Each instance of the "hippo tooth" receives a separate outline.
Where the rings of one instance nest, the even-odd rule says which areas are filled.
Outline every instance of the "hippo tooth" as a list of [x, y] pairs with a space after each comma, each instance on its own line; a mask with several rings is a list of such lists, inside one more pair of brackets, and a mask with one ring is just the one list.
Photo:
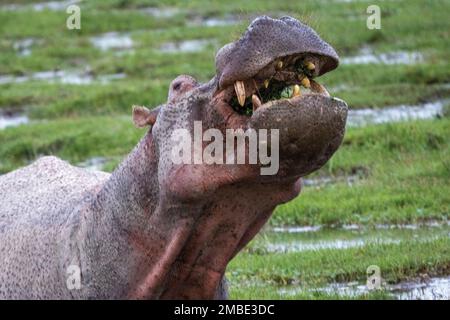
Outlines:
[[317, 92], [326, 96], [330, 96], [330, 95], [326, 89], [325, 87], [313, 80], [310, 80], [311, 85], [311, 89], [316, 92]]
[[264, 80], [264, 87], [267, 89], [269, 85], [269, 79], [265, 79], [267, 80]]
[[298, 85], [294, 85], [293, 91], [292, 94], [292, 98], [295, 97], [300, 96], [301, 94], [300, 90], [300, 86]]
[[244, 81], [236, 81], [234, 84], [234, 86], [238, 101], [241, 106], [244, 106], [246, 97]]
[[276, 70], [281, 70], [283, 66], [283, 62], [282, 61], [278, 61], [276, 64]]
[[258, 96], [254, 94], [252, 96], [253, 111], [255, 111], [261, 106], [261, 102]]
[[314, 63], [310, 62], [306, 62], [305, 65], [307, 69], [311, 71], [315, 69], [315, 67]]
[[310, 88], [311, 84], [310, 85], [310, 81], [307, 77], [303, 77], [302, 81], [301, 79], [301, 84], [306, 88]]

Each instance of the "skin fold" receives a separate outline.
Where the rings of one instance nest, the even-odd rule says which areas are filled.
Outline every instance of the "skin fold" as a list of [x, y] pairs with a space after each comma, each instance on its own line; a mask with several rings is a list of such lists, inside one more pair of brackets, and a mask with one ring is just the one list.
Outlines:
[[[0, 299], [222, 299], [227, 297], [224, 275], [227, 264], [258, 232], [270, 217], [275, 207], [296, 197], [301, 190], [301, 178], [323, 166], [343, 141], [348, 106], [342, 101], [324, 94], [311, 93], [273, 101], [262, 101], [250, 116], [237, 113], [230, 105], [235, 81], [243, 81], [248, 99], [261, 86], [266, 76], [281, 76], [278, 60], [282, 58], [286, 67], [298, 56], [314, 64], [309, 75], [312, 79], [337, 67], [338, 57], [333, 48], [319, 37], [311, 28], [292, 18], [275, 19], [261, 17], [254, 20], [240, 39], [222, 48], [216, 56], [216, 76], [207, 83], [201, 84], [190, 76], [180, 75], [170, 85], [167, 103], [150, 111], [143, 107], [134, 107], [133, 118], [135, 124], [148, 130], [139, 143], [112, 174], [88, 171], [72, 166], [56, 157], [43, 157], [28, 166], [0, 177]], [[170, 159], [174, 143], [170, 138], [175, 129], [184, 129], [193, 134], [194, 121], [202, 121], [203, 130], [214, 128], [225, 134], [225, 129], [279, 129], [279, 169], [276, 175], [260, 175], [261, 164], [176, 164]], [[70, 266], [80, 268], [80, 288], [70, 289], [67, 285]]]

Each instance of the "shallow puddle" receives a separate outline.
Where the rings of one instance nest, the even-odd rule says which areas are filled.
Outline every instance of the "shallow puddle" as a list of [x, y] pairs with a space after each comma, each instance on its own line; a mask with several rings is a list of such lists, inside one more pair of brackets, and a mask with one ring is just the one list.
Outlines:
[[147, 8], [142, 8], [136, 9], [140, 12], [145, 13], [157, 18], [169, 18], [174, 16], [181, 12], [182, 11], [178, 8], [172, 7], [145, 7]]
[[93, 77], [89, 73], [75, 72], [77, 71], [72, 72], [61, 70], [56, 71], [46, 71], [34, 73], [31, 77], [32, 80], [45, 81], [54, 82], [58, 82], [66, 84], [88, 84], [92, 83]]
[[100, 82], [104, 84], [110, 83], [111, 81], [118, 80], [126, 78], [126, 74], [124, 73], [116, 73], [118, 74], [113, 74], [99, 75], [96, 79]]
[[265, 246], [266, 251], [270, 253], [277, 253], [298, 252], [309, 251], [313, 250], [334, 249], [345, 249], [357, 247], [362, 247], [369, 244], [393, 244], [391, 243], [397, 244], [402, 241], [398, 239], [381, 239], [377, 240], [373, 239], [371, 240], [361, 239], [343, 240], [335, 239], [337, 240], [325, 241], [321, 241], [310, 243], [300, 241], [287, 243], [270, 243]]
[[33, 38], [27, 38], [14, 42], [13, 47], [17, 52], [19, 56], [27, 56], [31, 55], [31, 48], [36, 42], [37, 41]]
[[81, 0], [70, 0], [68, 1], [51, 1], [35, 3], [26, 5], [27, 4], [7, 4], [0, 7], [1, 10], [10, 11], [14, 11], [30, 9], [36, 11], [50, 10], [53, 11], [62, 11], [66, 10], [68, 6], [72, 4], [76, 4], [81, 2]]
[[423, 62], [424, 59], [422, 54], [419, 52], [414, 52], [398, 51], [386, 53], [375, 54], [370, 47], [367, 47], [362, 49], [358, 55], [346, 57], [342, 57], [340, 60], [340, 64], [384, 64], [388, 65], [399, 64], [415, 64]]
[[398, 244], [404, 241], [430, 241], [439, 238], [443, 238], [450, 237], [450, 225], [448, 221], [438, 223], [434, 221], [422, 226], [416, 225], [396, 225], [395, 228], [388, 225], [379, 225], [374, 228], [362, 228], [357, 225], [346, 225], [340, 228], [336, 229], [325, 228], [320, 226], [304, 227], [278, 228], [267, 229], [256, 237], [249, 248], [250, 252], [271, 253], [302, 252], [305, 251], [329, 249], [345, 249], [370, 245], [393, 244]]
[[424, 119], [434, 118], [442, 115], [444, 105], [450, 101], [448, 100], [438, 100], [438, 101], [426, 103], [419, 105], [404, 105], [388, 107], [381, 109], [364, 109], [348, 110], [347, 126], [352, 127], [357, 127], [372, 124], [376, 124]]
[[91, 43], [97, 48], [103, 51], [113, 50], [124, 51], [130, 51], [133, 47], [133, 41], [131, 37], [128, 33], [109, 32], [97, 36], [91, 37]]
[[[442, 239], [450, 238], [450, 220], [444, 221], [432, 221], [422, 224], [388, 225], [379, 225], [375, 228], [364, 228], [357, 225], [348, 225], [344, 228], [336, 229], [331, 229], [320, 226], [266, 229], [255, 238], [246, 250], [248, 254], [266, 255], [271, 254], [277, 254], [281, 256], [285, 253], [292, 252], [304, 252], [312, 250], [322, 250], [326, 249], [339, 250], [356, 247], [373, 246], [384, 244], [393, 244], [411, 242], [424, 242]], [[385, 295], [398, 299], [450, 299], [450, 277], [446, 276], [442, 277], [432, 278], [425, 274], [418, 274], [419, 279], [406, 281], [395, 284], [389, 284], [382, 280], [380, 288]], [[365, 282], [357, 281], [345, 283], [332, 283], [316, 287], [300, 285], [295, 281], [291, 285], [275, 288], [282, 297], [289, 297], [316, 292], [347, 297], [355, 297], [371, 293]], [[267, 283], [257, 278], [251, 278], [248, 283], [241, 281], [234, 286], [266, 286]], [[383, 271], [380, 276], [383, 278]]]
[[82, 2], [79, 0], [70, 0], [68, 1], [52, 1], [37, 3], [33, 4], [32, 7], [35, 11], [41, 11], [45, 10], [60, 11], [66, 10], [67, 7], [72, 4], [76, 4]]
[[14, 127], [25, 124], [29, 123], [29, 119], [24, 112], [11, 111], [1, 110], [0, 108], [0, 130], [2, 130], [9, 127]]
[[413, 281], [400, 283], [395, 285], [389, 286], [388, 290], [392, 292], [398, 299], [403, 300], [450, 300], [450, 277], [436, 277], [420, 281]]
[[362, 231], [374, 229], [375, 230], [394, 230], [399, 229], [414, 230], [426, 228], [438, 228], [443, 227], [450, 226], [450, 220], [443, 221], [432, 220], [428, 221], [415, 224], [377, 224], [373, 226], [367, 227], [355, 224], [347, 224], [340, 226], [325, 226], [321, 225], [309, 226], [287, 226], [268, 228], [266, 232], [285, 233], [300, 233], [315, 232], [326, 229], [330, 231], [334, 230], [355, 231]]
[[318, 231], [323, 228], [322, 227], [322, 226], [318, 225], [319, 226], [295, 226], [279, 227], [275, 227], [268, 230], [275, 232], [297, 233], [314, 232]]
[[85, 85], [93, 83], [97, 81], [100, 83], [105, 84], [115, 80], [126, 78], [126, 74], [122, 73], [114, 74], [101, 75], [95, 76], [88, 71], [79, 71], [75, 70], [71, 71], [59, 70], [53, 70], [49, 71], [36, 72], [30, 75], [17, 76], [11, 75], [0, 75], [0, 84], [21, 83], [29, 81], [45, 81], [51, 83], [71, 84], [78, 85]]
[[302, 179], [302, 186], [307, 187], [318, 187], [322, 186], [341, 182], [345, 182], [346, 184], [350, 186], [362, 178], [360, 175], [349, 175], [347, 176], [341, 176], [335, 177], [327, 176], [325, 177], [307, 178]]
[[176, 42], [167, 42], [161, 45], [159, 49], [161, 52], [168, 53], [181, 53], [181, 52], [185, 53], [201, 51], [218, 43], [214, 40], [210, 39], [194, 39], [192, 40], [188, 40]]
[[231, 15], [227, 15], [229, 16], [219, 17], [208, 17], [196, 16], [191, 18], [187, 24], [189, 25], [187, 26], [200, 26], [207, 27], [226, 26], [235, 25], [239, 24], [242, 20], [243, 19], [239, 19], [237, 16]]
[[[423, 279], [412, 281], [404, 281], [394, 285], [384, 284], [380, 287], [384, 291], [391, 294], [394, 298], [402, 300], [450, 300], [450, 277], [432, 277], [434, 278]], [[298, 287], [286, 287], [279, 290], [279, 294], [287, 296], [292, 296], [306, 291], [315, 292], [322, 292], [330, 294], [336, 294], [344, 296], [356, 297], [356, 296], [370, 293], [369, 288], [364, 284], [357, 282], [351, 282], [347, 283], [334, 283], [324, 287], [311, 289]]]

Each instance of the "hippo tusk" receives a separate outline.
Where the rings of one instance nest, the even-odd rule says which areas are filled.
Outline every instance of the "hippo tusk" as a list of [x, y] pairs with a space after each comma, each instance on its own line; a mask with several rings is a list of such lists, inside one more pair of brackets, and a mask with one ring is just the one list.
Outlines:
[[244, 106], [246, 97], [244, 81], [236, 81], [234, 84], [234, 86], [238, 101], [241, 106]]

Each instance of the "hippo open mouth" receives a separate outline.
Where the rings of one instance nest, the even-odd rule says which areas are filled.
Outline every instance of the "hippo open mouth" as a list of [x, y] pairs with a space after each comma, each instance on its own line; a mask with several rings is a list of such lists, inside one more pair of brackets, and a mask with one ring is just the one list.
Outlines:
[[316, 66], [313, 61], [321, 58], [307, 53], [300, 53], [276, 59], [271, 62], [262, 69], [252, 78], [243, 80], [238, 80], [224, 89], [223, 98], [233, 110], [240, 114], [251, 116], [258, 109], [273, 106], [276, 100], [287, 99], [289, 103], [295, 104], [292, 98], [298, 97], [304, 94], [313, 95], [315, 94], [329, 97], [330, 95], [324, 86], [313, 79], [316, 71]]
[[276, 19], [264, 16], [254, 20], [240, 39], [223, 47], [216, 55], [216, 87], [213, 104], [227, 120], [227, 128], [280, 129], [280, 175], [296, 177], [305, 175], [321, 167], [336, 150], [342, 141], [345, 128], [348, 107], [344, 101], [330, 96], [326, 88], [317, 81], [318, 77], [336, 68], [339, 62], [339, 58], [333, 47], [326, 42], [310, 27], [291, 17]]
[[242, 38], [237, 41], [226, 46], [219, 51], [216, 58], [216, 67], [219, 80], [219, 91], [223, 91], [220, 96], [236, 113], [250, 116], [261, 107], [269, 107], [273, 105], [272, 101], [282, 99], [291, 99], [306, 94], [315, 94], [329, 97], [329, 93], [315, 78], [338, 67], [338, 57], [334, 49], [319, 37], [316, 32], [306, 25], [290, 17], [283, 17], [279, 19], [274, 19], [267, 17], [260, 17], [251, 24]]

